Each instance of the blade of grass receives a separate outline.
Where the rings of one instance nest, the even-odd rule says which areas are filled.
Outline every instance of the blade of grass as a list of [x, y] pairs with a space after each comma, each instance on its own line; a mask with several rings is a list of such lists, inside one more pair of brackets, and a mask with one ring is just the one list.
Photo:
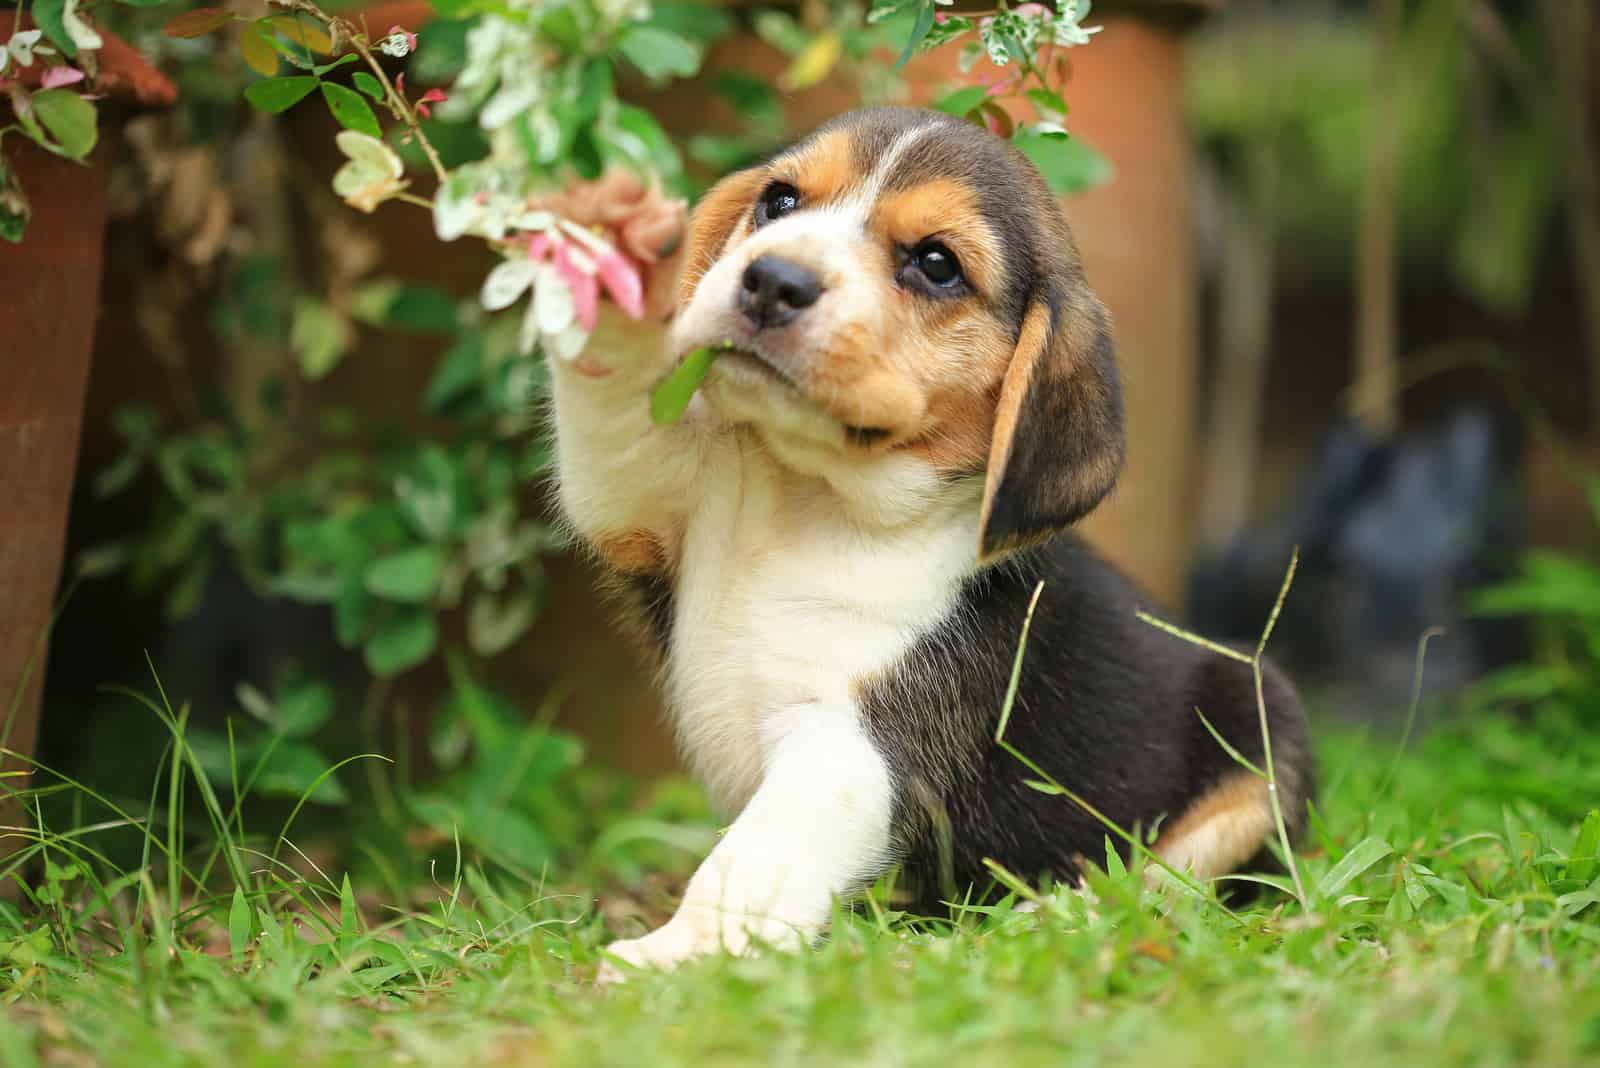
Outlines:
[[1035, 610], [1045, 585], [1042, 580], [1037, 583], [1026, 610], [995, 734], [995, 742], [1001, 742], [1008, 726], [1011, 713], [1016, 697], [1031, 623]]
[[1213, 905], [1237, 922], [1242, 923], [1238, 916], [1216, 899], [1214, 894], [1209, 894], [1191, 877], [1179, 871], [1147, 848], [1138, 838], [1121, 827], [1078, 794], [1063, 785], [1004, 738], [1018, 690], [1032, 618], [1045, 584], [1041, 580], [1036, 586], [1024, 618], [1013, 663], [995, 733], [995, 742], [1003, 750], [1021, 763], [1052, 789], [1075, 804], [1130, 846], [1132, 850], [1172, 875], [1188, 892]]
[[[159, 777], [153, 786], [151, 797], [151, 817], [143, 820], [133, 816], [114, 802], [81, 781], [18, 751], [0, 748], [0, 756], [9, 757], [26, 763], [35, 771], [50, 775], [102, 805], [131, 824], [145, 828], [146, 846], [153, 846], [165, 856], [167, 847], [154, 832], [155, 822], [153, 818], [155, 797], [159, 794]], [[183, 874], [194, 882], [195, 876], [185, 867]], [[21, 792], [12, 791], [7, 798], [23, 796]]]
[[[173, 736], [175, 751], [174, 765], [186, 765], [200, 794], [202, 803], [228, 866], [230, 876], [237, 884], [247, 884], [248, 878], [236, 845], [228, 832], [229, 821], [203, 767], [187, 740], [186, 727], [188, 712], [187, 705], [181, 712], [181, 717], [173, 712], [153, 662], [147, 652], [146, 659], [161, 700], [160, 705], [132, 688], [117, 686], [105, 687], [108, 691], [122, 694], [142, 705], [158, 717]], [[181, 767], [173, 774], [181, 778]], [[169, 796], [169, 809], [174, 800]]]
[[1385, 798], [1404, 757], [1413, 731], [1420, 702], [1426, 653], [1429, 641], [1446, 633], [1445, 627], [1433, 626], [1424, 631], [1418, 642], [1410, 700], [1401, 736], [1392, 762], [1376, 792], [1377, 798]]
[[1263, 749], [1267, 788], [1280, 845], [1302, 909], [1310, 913], [1309, 903], [1287, 830], [1283, 813], [1271, 742], [1269, 722], [1265, 701], [1262, 663], [1266, 646], [1274, 629], [1291, 586], [1298, 566], [1298, 546], [1293, 551], [1283, 582], [1257, 646], [1255, 656], [1251, 663]]
[[1195, 711], [1203, 725], [1220, 747], [1237, 763], [1258, 777], [1263, 779], [1267, 777], [1266, 772], [1247, 758], [1224, 738], [1210, 722], [1197, 706]]
[[[1264, 694], [1264, 653], [1292, 584], [1298, 565], [1298, 546], [1292, 553], [1284, 579], [1256, 646], [1255, 655], [1251, 657], [1140, 611], [1135, 614], [1142, 621], [1179, 639], [1235, 661], [1248, 664], [1251, 669], [1263, 749], [1264, 769], [1258, 770], [1240, 755], [1235, 756], [1242, 766], [1261, 775], [1265, 780], [1279, 846], [1296, 891], [1296, 897], [1303, 911], [1310, 913], [1310, 904], [1292, 847], [1284, 818], [1271, 741], [1270, 727]], [[1237, 752], [1214, 731], [1213, 735], [1232, 756]]]
[[325, 780], [345, 766], [355, 761], [365, 759], [375, 759], [393, 763], [392, 759], [382, 754], [374, 753], [363, 753], [351, 756], [337, 762], [321, 773], [300, 795], [274, 841], [272, 860], [276, 862], [279, 850], [296, 818], [310, 797]]

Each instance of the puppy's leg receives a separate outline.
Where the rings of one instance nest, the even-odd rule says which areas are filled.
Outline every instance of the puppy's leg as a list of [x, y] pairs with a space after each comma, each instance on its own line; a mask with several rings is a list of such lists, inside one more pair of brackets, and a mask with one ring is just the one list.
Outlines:
[[[890, 850], [892, 787], [888, 766], [860, 727], [857, 710], [848, 701], [794, 706], [784, 710], [776, 726], [784, 733], [770, 752], [766, 773], [749, 803], [691, 880], [679, 910], [665, 926], [642, 938], [613, 944], [607, 952], [624, 962], [639, 966], [670, 967], [686, 959], [722, 950], [738, 954], [761, 942], [788, 949], [800, 946], [822, 930], [830, 916], [833, 896], [853, 888], [882, 869]], [[601, 981], [620, 979], [621, 973], [609, 962], [601, 971]]]
[[1237, 870], [1261, 850], [1275, 829], [1265, 782], [1250, 772], [1241, 769], [1228, 777], [1194, 802], [1171, 827], [1164, 830], [1154, 845], [1153, 852], [1179, 871], [1187, 871], [1200, 880], [1210, 880]]
[[649, 392], [672, 367], [663, 327], [651, 322], [632, 323], [610, 308], [604, 310], [584, 353], [576, 362], [550, 357], [559, 489], [562, 508], [578, 533], [612, 566], [629, 573], [660, 571], [673, 556], [682, 522], [693, 506], [694, 494], [710, 445], [710, 433], [694, 419], [694, 409], [679, 425], [657, 426], [649, 415]]

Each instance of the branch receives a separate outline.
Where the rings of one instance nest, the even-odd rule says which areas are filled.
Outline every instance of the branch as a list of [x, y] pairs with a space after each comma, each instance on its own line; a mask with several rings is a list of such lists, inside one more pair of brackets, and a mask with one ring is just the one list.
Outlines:
[[267, 0], [270, 5], [292, 13], [305, 13], [329, 28], [336, 51], [341, 41], [346, 41], [365, 63], [383, 88], [387, 106], [394, 117], [405, 125], [423, 150], [440, 185], [447, 180], [447, 172], [437, 152], [422, 130], [414, 108], [395, 87], [371, 50], [369, 37], [364, 26], [360, 27], [346, 19], [328, 14], [311, 0]]

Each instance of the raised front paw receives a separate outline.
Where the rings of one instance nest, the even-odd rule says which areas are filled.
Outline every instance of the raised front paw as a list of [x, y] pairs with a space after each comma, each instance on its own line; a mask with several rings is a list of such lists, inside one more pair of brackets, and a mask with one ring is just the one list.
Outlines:
[[637, 274], [636, 280], [626, 280], [602, 271], [602, 280], [613, 299], [633, 317], [659, 324], [676, 303], [676, 283], [687, 226], [687, 205], [684, 200], [668, 196], [657, 183], [645, 183], [626, 168], [613, 168], [597, 180], [570, 182], [562, 192], [541, 197], [538, 203], [568, 221], [601, 233]]

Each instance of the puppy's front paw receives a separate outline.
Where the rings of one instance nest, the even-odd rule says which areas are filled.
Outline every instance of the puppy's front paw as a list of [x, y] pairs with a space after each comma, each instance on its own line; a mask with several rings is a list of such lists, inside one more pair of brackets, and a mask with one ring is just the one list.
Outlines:
[[644, 969], [668, 970], [687, 960], [714, 952], [720, 948], [716, 940], [697, 939], [687, 925], [670, 923], [641, 938], [614, 942], [603, 951], [609, 959], [603, 961], [597, 975], [598, 985], [608, 985], [623, 981], [631, 972]]

